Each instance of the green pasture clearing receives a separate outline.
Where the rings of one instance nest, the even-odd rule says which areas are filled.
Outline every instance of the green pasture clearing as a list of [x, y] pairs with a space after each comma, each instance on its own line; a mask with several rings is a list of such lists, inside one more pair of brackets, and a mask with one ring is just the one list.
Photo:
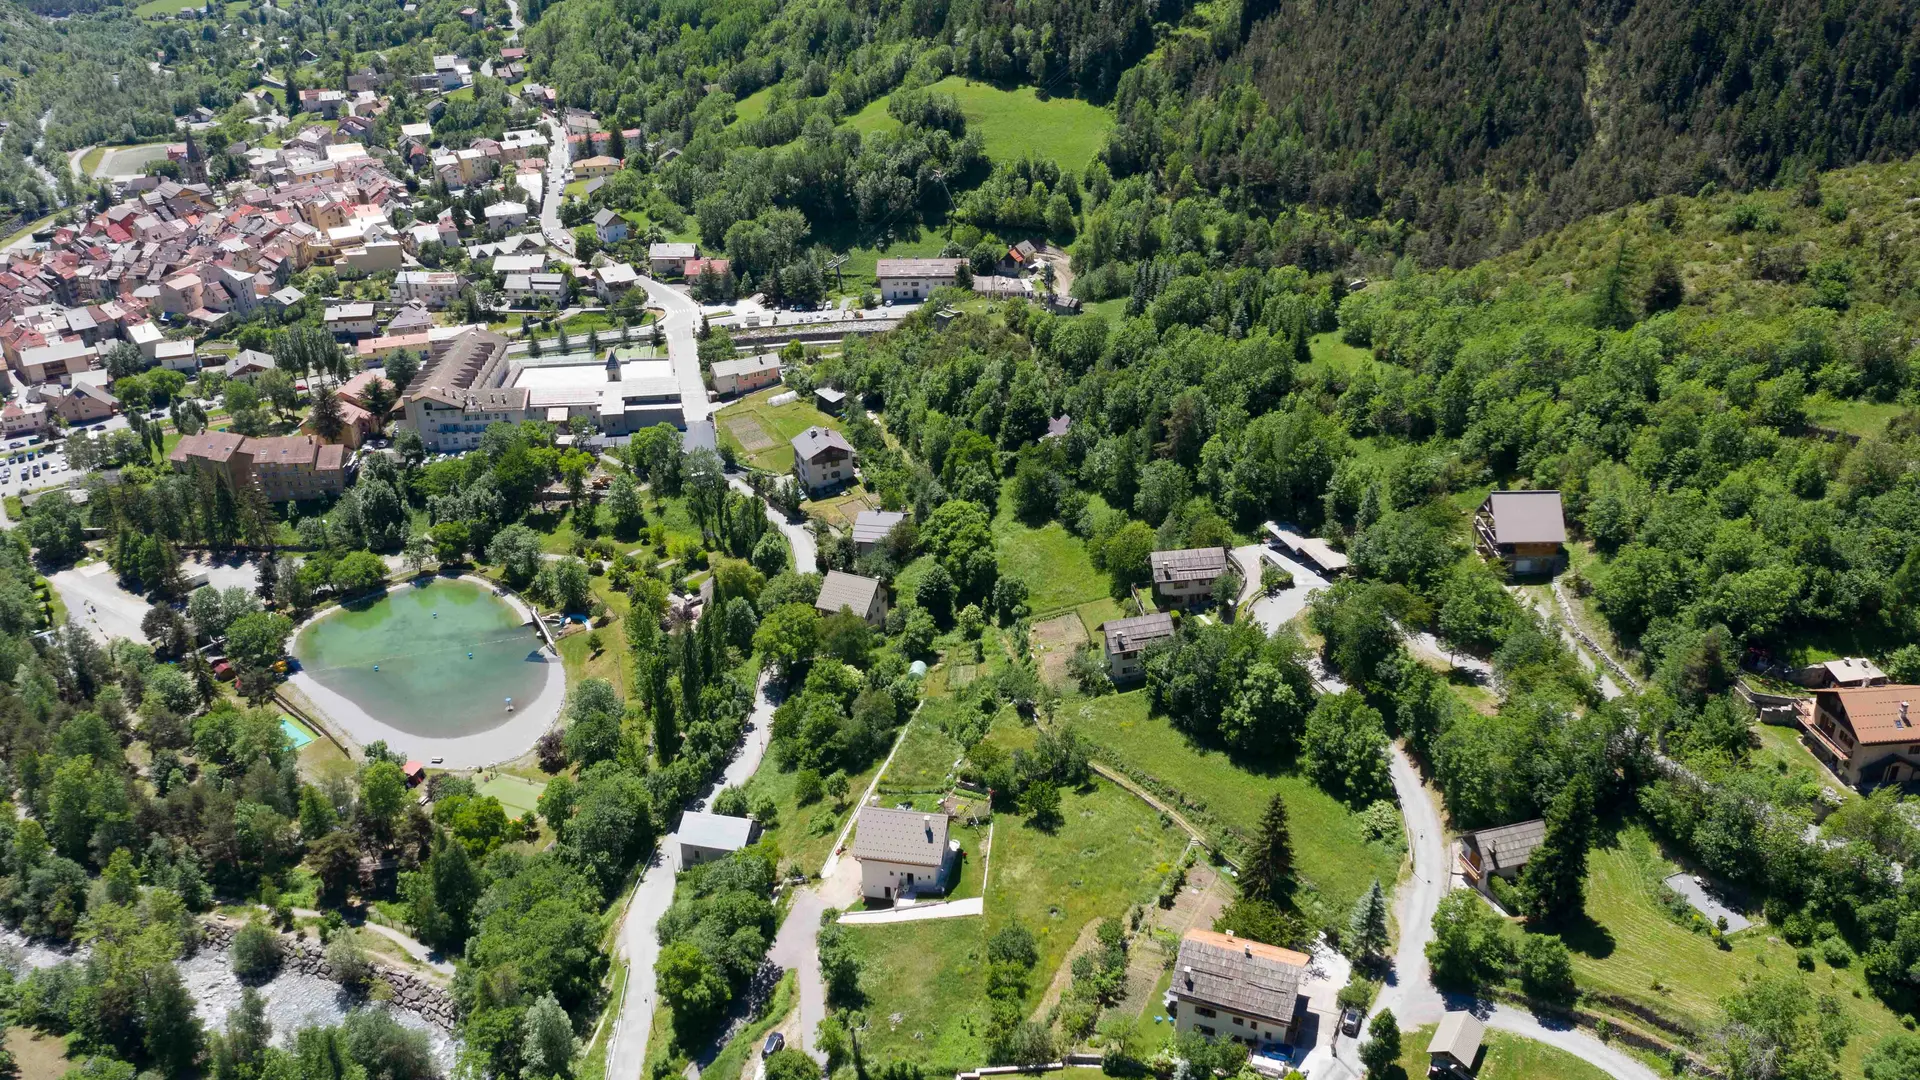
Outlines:
[[169, 16], [182, 11], [197, 9], [205, 6], [198, 0], [148, 0], [134, 9], [134, 14], [142, 18]]
[[[1145, 690], [1095, 698], [1068, 697], [1056, 711], [1056, 725], [1073, 727], [1093, 745], [1095, 757], [1124, 767], [1136, 777], [1151, 777], [1153, 786], [1177, 791], [1184, 797], [1188, 815], [1200, 828], [1228, 832], [1238, 846], [1256, 831], [1261, 814], [1274, 793], [1281, 794], [1287, 806], [1300, 880], [1317, 892], [1324, 917], [1341, 917], [1376, 879], [1389, 886], [1398, 878], [1401, 854], [1365, 840], [1355, 812], [1291, 769], [1263, 773], [1243, 766], [1221, 751], [1196, 745], [1162, 717], [1150, 715]], [[1300, 903], [1310, 907], [1314, 898], [1303, 889]]]
[[1730, 950], [1721, 950], [1708, 936], [1680, 925], [1660, 906], [1658, 889], [1663, 878], [1681, 869], [1666, 859], [1646, 830], [1629, 825], [1609, 844], [1590, 854], [1586, 904], [1587, 924], [1562, 933], [1572, 953], [1576, 980], [1583, 989], [1618, 995], [1706, 1031], [1719, 1020], [1721, 1000], [1749, 980], [1772, 975], [1797, 975], [1817, 994], [1831, 994], [1858, 1026], [1842, 1055], [1842, 1073], [1858, 1077], [1865, 1052], [1885, 1037], [1902, 1029], [1899, 1019], [1867, 989], [1860, 959], [1843, 968], [1818, 960], [1814, 972], [1798, 973], [1795, 948], [1779, 939], [1764, 923], [1729, 937]]
[[940, 713], [962, 707], [950, 697], [927, 700], [910, 721], [879, 788], [886, 792], [945, 792], [953, 766], [962, 753], [960, 745], [945, 733], [940, 722]]
[[790, 862], [809, 875], [818, 873], [831, 853], [848, 814], [866, 789], [883, 758], [861, 773], [848, 776], [849, 792], [846, 805], [840, 805], [830, 796], [805, 806], [800, 805], [795, 789], [796, 771], [785, 771], [769, 756], [745, 785], [750, 802], [764, 795], [770, 795], [776, 805], [773, 823], [763, 822], [762, 841], [773, 844], [783, 865]]
[[1025, 582], [1029, 590], [1028, 606], [1036, 620], [1105, 598], [1109, 595], [1110, 578], [1093, 566], [1084, 541], [1053, 520], [1033, 528], [1012, 515], [1011, 481], [1007, 482], [993, 526], [1001, 574]]
[[775, 87], [769, 86], [736, 101], [734, 109], [736, 123], [746, 123], [758, 120], [766, 115]]
[[[1033, 87], [1003, 89], [951, 75], [927, 88], [957, 98], [969, 130], [981, 133], [987, 155], [994, 160], [1013, 160], [1025, 157], [1050, 158], [1068, 170], [1083, 171], [1101, 148], [1115, 120], [1109, 110], [1072, 98], [1041, 98]], [[899, 124], [887, 112], [887, 97], [874, 100], [845, 123], [865, 135], [899, 128]]]
[[1184, 845], [1184, 837], [1149, 808], [1115, 786], [1101, 782], [1084, 791], [1063, 793], [1059, 822], [1048, 830], [1035, 827], [1026, 817], [1002, 814], [995, 820], [984, 916], [849, 928], [861, 965], [864, 1012], [872, 1021], [862, 1042], [870, 1061], [900, 1058], [919, 1061], [930, 1075], [972, 1067], [984, 1060], [986, 940], [1009, 922], [1018, 921], [1034, 933], [1041, 957], [1028, 976], [1028, 999], [1043, 993], [1084, 926], [1099, 918], [1123, 916], [1130, 904], [1148, 899]]

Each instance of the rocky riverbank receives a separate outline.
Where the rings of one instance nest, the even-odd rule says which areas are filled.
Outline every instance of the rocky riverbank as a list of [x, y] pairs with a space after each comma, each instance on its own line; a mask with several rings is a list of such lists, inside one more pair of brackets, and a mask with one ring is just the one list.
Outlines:
[[[391, 1003], [415, 1014], [443, 1031], [452, 1032], [456, 1022], [453, 999], [446, 988], [413, 971], [394, 964], [374, 954], [369, 954], [375, 978], [383, 981], [391, 991]], [[324, 947], [316, 940], [299, 935], [281, 934], [284, 947], [282, 969], [288, 972], [338, 982], [335, 972], [324, 957]], [[242, 924], [239, 920], [221, 916], [210, 916], [202, 920], [203, 941], [207, 946], [224, 952], [230, 945], [234, 934]]]

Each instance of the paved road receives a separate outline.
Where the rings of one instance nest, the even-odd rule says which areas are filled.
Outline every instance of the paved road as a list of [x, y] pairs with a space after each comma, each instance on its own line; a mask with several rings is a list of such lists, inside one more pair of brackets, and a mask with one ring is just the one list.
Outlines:
[[[655, 926], [672, 904], [677, 858], [676, 832], [661, 838], [655, 854], [633, 896], [620, 927], [616, 949], [629, 963], [628, 981], [608, 1050], [608, 1063], [624, 1072], [616, 1074], [622, 1078], [637, 1076], [646, 1056], [656, 983], [654, 969], [659, 949]], [[774, 705], [766, 695], [767, 679], [762, 675], [743, 744], [714, 789], [744, 784], [758, 768], [768, 746]], [[690, 807], [698, 810], [707, 804], [703, 796]]]
[[549, 118], [548, 127], [551, 144], [548, 153], [548, 169], [543, 201], [540, 212], [540, 227], [549, 242], [570, 257], [574, 249], [574, 241], [569, 231], [561, 225], [559, 210], [570, 169], [570, 150], [564, 125], [554, 118]]
[[664, 312], [660, 325], [667, 343], [668, 355], [680, 384], [685, 418], [688, 423], [708, 419], [711, 413], [704, 378], [700, 369], [696, 333], [700, 319], [699, 305], [684, 291], [643, 276], [640, 281], [647, 293], [650, 303]]

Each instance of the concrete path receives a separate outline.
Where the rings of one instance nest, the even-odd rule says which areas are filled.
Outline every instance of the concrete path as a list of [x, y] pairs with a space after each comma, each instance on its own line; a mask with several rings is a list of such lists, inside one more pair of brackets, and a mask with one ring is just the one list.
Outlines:
[[[441, 955], [402, 931], [384, 925], [371, 922], [365, 922], [355, 928], [379, 935], [397, 944], [415, 960], [424, 966], [445, 977], [451, 978], [455, 970], [451, 962], [435, 958]], [[317, 910], [296, 907], [292, 909], [294, 916], [304, 918], [324, 918], [326, 913]]]
[[[765, 512], [767, 517], [785, 536], [789, 543], [795, 571], [799, 573], [814, 573], [818, 570], [816, 545], [812, 534], [805, 523], [793, 523], [785, 515], [770, 505], [765, 505]], [[729, 474], [727, 478], [730, 485], [735, 491], [753, 497], [753, 490], [739, 474]]]
[[819, 965], [817, 938], [822, 914], [829, 905], [816, 889], [806, 888], [797, 891], [769, 951], [768, 959], [784, 969], [795, 971], [798, 992], [797, 1017], [790, 1024], [789, 1046], [803, 1050], [824, 1064], [825, 1056], [815, 1046], [814, 1033], [827, 1014], [826, 989]]
[[[1255, 544], [1233, 549], [1231, 554], [1240, 565], [1244, 583], [1241, 603], [1254, 596], [1249, 613], [1258, 624], [1269, 633], [1293, 621], [1306, 607], [1314, 594], [1331, 586], [1330, 582], [1315, 571], [1264, 544]], [[1283, 567], [1293, 573], [1295, 585], [1270, 596], [1260, 594], [1259, 582], [1262, 567], [1269, 563]]]
[[[673, 902], [677, 853], [676, 832], [664, 835], [631, 898], [618, 933], [616, 950], [629, 964], [628, 980], [608, 1047], [609, 1079], [624, 1080], [638, 1076], [647, 1054], [656, 985], [654, 967], [659, 950], [655, 927]], [[766, 695], [767, 679], [762, 675], [742, 745], [712, 790], [744, 784], [758, 768], [769, 743], [774, 706]], [[711, 795], [696, 799], [689, 809], [702, 809]], [[799, 913], [797, 902], [787, 921], [792, 922]], [[817, 910], [810, 921], [817, 928]]]
[[984, 897], [973, 897], [950, 902], [915, 904], [908, 907], [843, 913], [838, 922], [859, 925], [889, 924], [981, 915], [984, 911]]

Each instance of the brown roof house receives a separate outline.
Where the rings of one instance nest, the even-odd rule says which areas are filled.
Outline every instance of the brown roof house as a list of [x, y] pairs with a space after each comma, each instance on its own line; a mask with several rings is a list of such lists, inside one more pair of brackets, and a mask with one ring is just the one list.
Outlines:
[[827, 572], [816, 602], [816, 608], [825, 614], [835, 614], [844, 609], [860, 616], [871, 625], [878, 626], [884, 623], [888, 608], [885, 587], [876, 579], [835, 570]]
[[1487, 879], [1494, 876], [1513, 881], [1544, 839], [1546, 828], [1543, 819], [1535, 819], [1509, 825], [1486, 829], [1462, 835], [1460, 863], [1468, 882], [1484, 892], [1488, 889]]
[[1165, 613], [1152, 613], [1136, 617], [1108, 620], [1102, 628], [1110, 676], [1116, 683], [1131, 681], [1144, 676], [1143, 653], [1152, 642], [1172, 638], [1175, 632], [1172, 617]]
[[1230, 1040], [1256, 1050], [1291, 1043], [1295, 1019], [1305, 1007], [1299, 989], [1312, 960], [1305, 954], [1224, 933], [1194, 928], [1182, 938], [1169, 990], [1170, 1008], [1178, 1033], [1196, 1032], [1209, 1039]]
[[792, 438], [791, 443], [795, 457], [795, 473], [810, 495], [851, 483], [855, 477], [855, 450], [840, 432], [815, 425]]
[[183, 437], [168, 457], [178, 470], [210, 473], [218, 483], [237, 493], [247, 486], [256, 486], [269, 502], [298, 501], [342, 493], [345, 487], [345, 448], [322, 443], [310, 436], [250, 438], [227, 432], [209, 432]]
[[72, 387], [49, 396], [51, 409], [70, 425], [84, 424], [111, 417], [119, 405], [118, 400], [103, 387], [85, 381], [75, 381]]
[[1920, 685], [1885, 684], [1853, 687], [1827, 687], [1814, 690], [1812, 706], [1800, 713], [1808, 744], [1818, 758], [1848, 783], [1860, 788], [1913, 780], [1920, 771], [1920, 694]]
[[870, 805], [860, 809], [851, 853], [861, 865], [862, 895], [870, 900], [891, 901], [927, 894], [943, 895], [949, 868], [957, 861], [958, 845], [948, 838], [949, 820], [945, 813], [892, 809]]
[[1474, 523], [1478, 546], [1485, 556], [1501, 560], [1515, 574], [1551, 573], [1560, 568], [1566, 536], [1561, 496], [1558, 490], [1492, 491], [1476, 513]]
[[1153, 552], [1150, 556], [1152, 582], [1155, 594], [1161, 598], [1177, 604], [1185, 604], [1205, 599], [1210, 595], [1215, 580], [1227, 572], [1230, 566], [1227, 551], [1223, 546]]

